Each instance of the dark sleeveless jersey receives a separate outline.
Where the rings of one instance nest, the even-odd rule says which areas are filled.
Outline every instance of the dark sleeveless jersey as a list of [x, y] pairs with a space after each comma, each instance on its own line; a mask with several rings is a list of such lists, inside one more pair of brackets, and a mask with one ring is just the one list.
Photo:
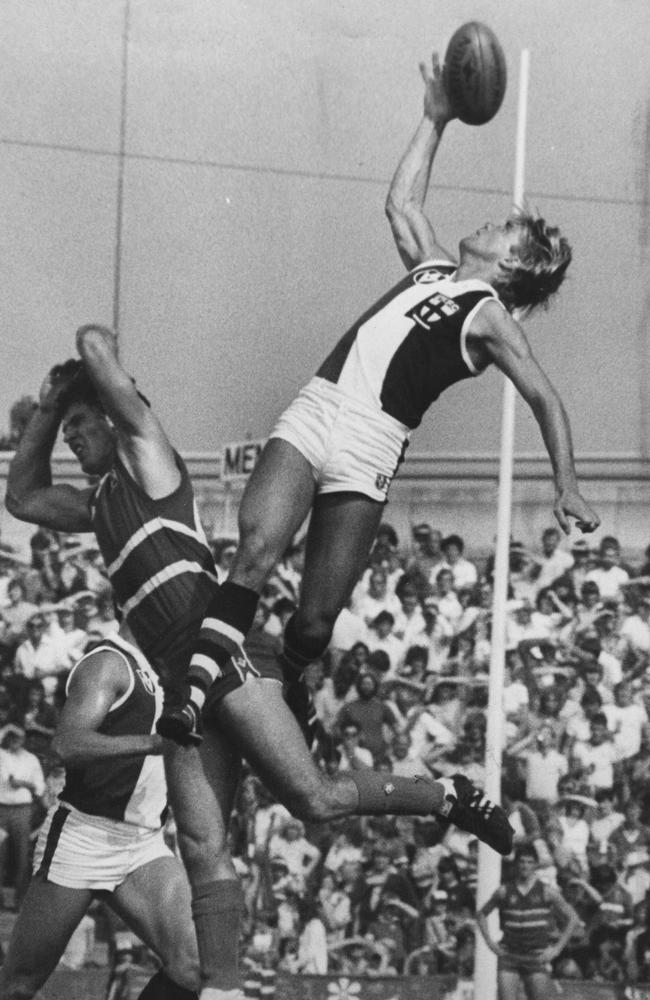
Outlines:
[[[99, 816], [157, 830], [164, 821], [167, 805], [167, 795], [162, 755], [149, 755], [144, 757], [117, 757], [66, 766], [65, 785], [59, 797], [61, 801], [88, 815]], [[114, 703], [97, 732], [110, 736], [151, 734], [162, 709], [163, 695], [154, 672], [138, 649], [117, 635], [97, 647], [74, 666], [67, 680], [67, 690], [76, 670], [93, 671], [93, 657], [100, 649], [120, 653], [132, 678], [127, 692]]]
[[139, 647], [163, 675], [182, 673], [189, 662], [192, 644], [209, 601], [218, 583], [216, 566], [200, 522], [190, 479], [182, 459], [175, 455], [182, 479], [177, 489], [167, 497], [155, 500], [149, 497], [128, 472], [118, 457], [113, 467], [101, 480], [91, 500], [91, 514], [93, 526], [112, 586], [119, 613], [127, 622]]
[[542, 950], [550, 944], [550, 930], [552, 914], [552, 908], [548, 899], [547, 887], [537, 879], [527, 894], [522, 893], [514, 882], [508, 883], [503, 887], [503, 897], [499, 905], [501, 927], [503, 932], [502, 945], [510, 952], [522, 954], [532, 951]]
[[492, 286], [480, 280], [451, 281], [457, 265], [449, 262], [428, 261], [415, 268], [363, 315], [343, 337], [318, 370], [317, 376], [337, 384], [347, 394], [385, 412], [409, 429], [417, 427], [430, 404], [448, 387], [465, 378], [479, 374], [469, 356], [466, 345], [467, 332], [476, 313], [486, 301], [500, 301]]

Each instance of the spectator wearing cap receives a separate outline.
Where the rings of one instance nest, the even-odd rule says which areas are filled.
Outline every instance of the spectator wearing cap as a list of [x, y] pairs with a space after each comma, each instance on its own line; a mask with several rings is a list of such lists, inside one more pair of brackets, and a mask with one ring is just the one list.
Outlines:
[[37, 679], [42, 680], [47, 701], [52, 701], [61, 674], [71, 667], [69, 659], [53, 639], [48, 636], [45, 616], [37, 610], [27, 622], [27, 638], [19, 645], [14, 658], [14, 668], [17, 673], [28, 680]]
[[475, 564], [464, 557], [465, 544], [463, 538], [457, 534], [450, 534], [443, 539], [441, 548], [447, 565], [452, 571], [454, 588], [457, 591], [463, 588], [473, 588], [478, 580], [478, 572]]
[[607, 536], [601, 540], [598, 558], [598, 566], [587, 573], [586, 581], [595, 582], [598, 587], [601, 598], [605, 599], [610, 598], [622, 601], [622, 588], [628, 583], [630, 578], [628, 573], [620, 564], [620, 545], [617, 539], [612, 536]]
[[541, 641], [548, 637], [546, 628], [537, 623], [533, 622], [533, 605], [527, 601], [511, 601], [507, 608], [508, 615], [506, 623], [506, 644], [508, 650], [518, 649], [520, 643], [534, 640]]
[[17, 726], [10, 726], [6, 729], [0, 750], [0, 827], [7, 834], [0, 848], [0, 888], [5, 885], [7, 856], [10, 849], [14, 862], [15, 905], [17, 909], [25, 893], [29, 880], [29, 865], [30, 839], [34, 806], [45, 791], [44, 775], [38, 758], [24, 748], [25, 731]]

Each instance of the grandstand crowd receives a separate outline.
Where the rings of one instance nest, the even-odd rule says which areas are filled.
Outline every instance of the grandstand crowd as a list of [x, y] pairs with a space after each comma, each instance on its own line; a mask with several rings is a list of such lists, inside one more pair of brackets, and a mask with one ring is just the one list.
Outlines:
[[[624, 565], [617, 538], [604, 536], [594, 550], [582, 539], [569, 543], [549, 527], [534, 548], [511, 542], [504, 706], [503, 802], [515, 831], [515, 842], [535, 845], [539, 876], [557, 886], [582, 919], [579, 929], [553, 965], [556, 977], [606, 982], [650, 982], [650, 934], [645, 919], [650, 881], [650, 549]], [[231, 829], [232, 848], [246, 893], [245, 956], [251, 967], [354, 976], [473, 974], [478, 841], [434, 818], [351, 818], [308, 828], [275, 802], [252, 772], [242, 782]], [[405, 540], [387, 523], [381, 526], [368, 566], [338, 620], [327, 656], [309, 668], [308, 681], [323, 730], [318, 763], [331, 772], [368, 767], [403, 775], [464, 773], [480, 787], [484, 782], [487, 688], [490, 654], [493, 560], [472, 561], [460, 536], [418, 523]], [[28, 881], [34, 834], [63, 783], [64, 769], [50, 747], [70, 668], [81, 655], [118, 629], [110, 588], [95, 541], [39, 529], [31, 536], [31, 559], [23, 561], [9, 545], [0, 545], [0, 876], [5, 908], [18, 907]], [[293, 611], [301, 585], [302, 547], [297, 543], [286, 552], [265, 589], [249, 644], [250, 656], [276, 656], [284, 623]], [[93, 936], [103, 921], [99, 906], [77, 931], [63, 962], [75, 968], [90, 960]], [[236, 547], [231, 538], [211, 543], [223, 579]], [[512, 874], [512, 858], [504, 860], [503, 879]], [[170, 842], [174, 840], [173, 816], [167, 825]]]

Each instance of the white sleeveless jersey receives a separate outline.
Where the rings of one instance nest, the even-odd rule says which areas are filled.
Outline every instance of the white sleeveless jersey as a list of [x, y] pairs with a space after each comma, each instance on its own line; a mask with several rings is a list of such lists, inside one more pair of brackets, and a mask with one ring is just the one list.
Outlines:
[[429, 405], [449, 386], [465, 378], [479, 374], [468, 353], [466, 340], [473, 318], [486, 301], [500, 302], [494, 288], [479, 279], [453, 281], [457, 265], [447, 261], [431, 260], [417, 266], [365, 313], [342, 338], [318, 371], [316, 375], [336, 384], [348, 395], [388, 414], [410, 430], [417, 427]]

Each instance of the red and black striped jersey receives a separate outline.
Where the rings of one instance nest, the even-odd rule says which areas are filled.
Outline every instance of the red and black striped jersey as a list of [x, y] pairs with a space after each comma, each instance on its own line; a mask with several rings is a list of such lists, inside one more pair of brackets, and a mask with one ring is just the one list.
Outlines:
[[96, 537], [112, 585], [118, 612], [127, 622], [139, 647], [164, 676], [166, 666], [177, 676], [186, 666], [179, 658], [189, 661], [192, 646], [209, 601], [218, 585], [216, 566], [200, 521], [191, 482], [182, 458], [175, 456], [182, 480], [174, 492], [162, 499], [152, 499], [133, 478], [118, 457], [112, 468], [101, 480], [91, 500], [91, 516]]
[[503, 936], [502, 943], [505, 948], [512, 953], [521, 954], [544, 949], [550, 944], [550, 933], [552, 917], [552, 909], [549, 899], [549, 889], [537, 879], [527, 893], [522, 893], [513, 881], [502, 887], [502, 898], [498, 905]]
[[[67, 764], [65, 785], [59, 797], [61, 801], [86, 814], [104, 817], [151, 829], [159, 829], [164, 821], [167, 807], [167, 793], [162, 755], [148, 755], [144, 757], [113, 757], [80, 764]], [[72, 669], [67, 680], [66, 692], [77, 670], [92, 671], [97, 653], [106, 650], [118, 653], [123, 659], [128, 669], [130, 680], [128, 689], [111, 707], [97, 732], [109, 736], [153, 734], [163, 701], [162, 690], [152, 669], [140, 651], [120, 636], [115, 636], [81, 658]]]
[[337, 384], [345, 393], [387, 413], [410, 430], [417, 427], [430, 404], [448, 387], [463, 379], [480, 374], [472, 362], [467, 350], [466, 339], [471, 323], [477, 312], [488, 301], [500, 301], [495, 290], [487, 283], [475, 279], [456, 281], [453, 277], [457, 266], [449, 261], [432, 260], [417, 266], [363, 315], [342, 338], [317, 372], [317, 376]]

